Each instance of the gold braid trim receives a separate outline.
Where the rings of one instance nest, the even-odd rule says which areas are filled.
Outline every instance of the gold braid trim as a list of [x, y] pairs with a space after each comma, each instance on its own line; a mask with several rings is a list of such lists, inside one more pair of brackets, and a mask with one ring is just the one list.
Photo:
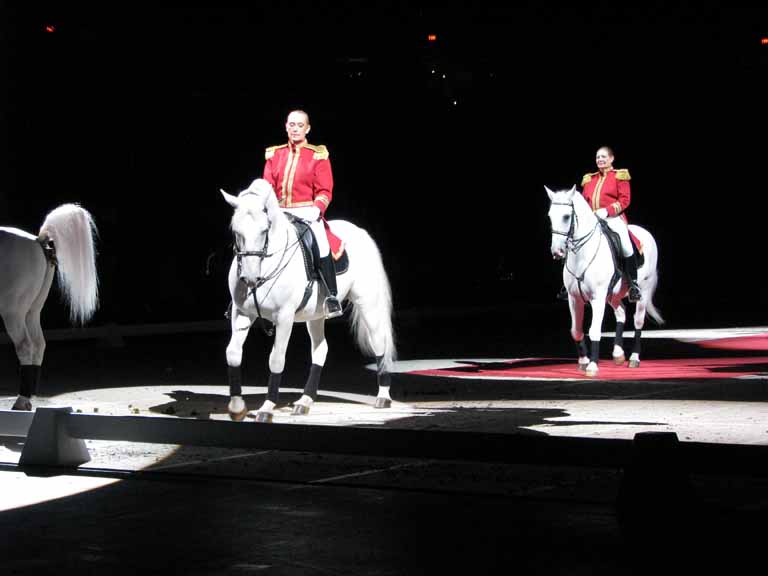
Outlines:
[[271, 146], [265, 149], [265, 160], [272, 158], [275, 152], [275, 150], [289, 146], [287, 144], [283, 144], [281, 145]]
[[589, 173], [584, 175], [581, 182], [581, 186], [583, 186], [587, 183], [591, 181], [593, 175], [595, 175], [598, 173]]
[[314, 152], [313, 158], [317, 160], [325, 160], [329, 158], [329, 152], [325, 145], [313, 145], [306, 143], [304, 146]]

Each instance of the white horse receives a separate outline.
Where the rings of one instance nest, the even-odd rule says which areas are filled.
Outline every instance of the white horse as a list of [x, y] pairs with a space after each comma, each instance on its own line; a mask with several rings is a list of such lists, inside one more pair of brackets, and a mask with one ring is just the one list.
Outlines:
[[[579, 368], [592, 378], [598, 374], [599, 347], [606, 300], [614, 310], [617, 322], [616, 335], [612, 356], [617, 365], [624, 365], [623, 329], [626, 318], [626, 312], [622, 300], [628, 290], [628, 284], [624, 276], [611, 289], [610, 285], [616, 268], [608, 241], [596, 216], [585, 199], [575, 186], [568, 190], [554, 192], [545, 186], [551, 205], [548, 213], [552, 231], [551, 252], [555, 259], [564, 259], [563, 280], [568, 292], [571, 317], [571, 334], [577, 345]], [[633, 350], [628, 367], [635, 368], [640, 366], [641, 338], [646, 312], [658, 323], [663, 324], [664, 320], [652, 301], [658, 281], [657, 265], [658, 257], [657, 245], [652, 235], [644, 229], [635, 225], [629, 225], [630, 229], [642, 244], [644, 260], [643, 265], [638, 268], [638, 283], [642, 297], [636, 304], [634, 319], [635, 333]], [[589, 334], [591, 349], [589, 356], [583, 337], [584, 306], [587, 302], [592, 306], [592, 319]]]
[[37, 236], [15, 228], [0, 227], [0, 260], [3, 270], [0, 280], [0, 312], [8, 335], [13, 343], [20, 366], [20, 393], [13, 406], [13, 410], [32, 410], [31, 398], [37, 391], [46, 344], [40, 322], [40, 315], [53, 281], [54, 271], [58, 273], [59, 285], [69, 309], [72, 323], [81, 325], [90, 319], [98, 306], [98, 286], [95, 262], [94, 239], [96, 228], [91, 215], [77, 204], [64, 204], [51, 211], [47, 216]]
[[[294, 322], [305, 322], [311, 339], [312, 363], [302, 396], [294, 405], [293, 415], [308, 414], [317, 394], [320, 376], [328, 350], [324, 329], [324, 296], [316, 281], [312, 284], [308, 281], [298, 233], [279, 206], [271, 185], [263, 179], [258, 179], [236, 197], [221, 191], [225, 199], [235, 210], [230, 224], [235, 237], [235, 253], [229, 273], [229, 288], [233, 303], [231, 317], [231, 338], [226, 351], [229, 373], [230, 399], [228, 410], [232, 420], [242, 420], [247, 412], [241, 389], [241, 367], [243, 348], [249, 329], [260, 317], [275, 324], [274, 341], [269, 358], [270, 373], [267, 398], [257, 412], [256, 421], [271, 422], [278, 397], [287, 348]], [[352, 328], [361, 351], [377, 358], [378, 392], [375, 404], [377, 408], [391, 407], [390, 374], [395, 354], [390, 286], [377, 245], [366, 231], [346, 221], [335, 220], [328, 222], [334, 233], [343, 239], [349, 259], [349, 270], [338, 276], [338, 298], [352, 302]]]

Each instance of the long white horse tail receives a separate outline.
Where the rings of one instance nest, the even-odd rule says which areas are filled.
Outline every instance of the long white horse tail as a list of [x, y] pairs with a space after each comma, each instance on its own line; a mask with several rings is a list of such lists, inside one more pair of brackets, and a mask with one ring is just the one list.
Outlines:
[[57, 273], [60, 288], [68, 306], [72, 323], [82, 325], [92, 317], [98, 306], [98, 280], [95, 261], [94, 239], [97, 234], [96, 226], [89, 212], [76, 204], [65, 204], [56, 208], [47, 215], [41, 228], [38, 237], [41, 242], [53, 240], [57, 264]]
[[[353, 291], [355, 295], [351, 321], [351, 328], [358, 345], [362, 352], [370, 356], [382, 355], [380, 367], [391, 373], [396, 355], [396, 351], [392, 315], [392, 298], [390, 285], [378, 247], [375, 242], [365, 230], [358, 228], [358, 236], [355, 240], [358, 245], [354, 247], [355, 265], [363, 268], [363, 272], [355, 276]], [[383, 347], [383, 354], [374, 348], [374, 341]]]
[[649, 296], [646, 305], [646, 312], [659, 326], [663, 325], [665, 321], [660, 312], [653, 302], [653, 296], [655, 293], [658, 282], [658, 271], [654, 271], [650, 279], [650, 284], [648, 294]]

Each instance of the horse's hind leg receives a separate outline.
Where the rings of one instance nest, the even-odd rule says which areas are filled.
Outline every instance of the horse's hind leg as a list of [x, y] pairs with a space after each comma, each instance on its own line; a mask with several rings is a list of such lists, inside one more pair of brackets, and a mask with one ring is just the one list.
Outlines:
[[20, 382], [18, 396], [12, 408], [14, 410], [24, 410], [28, 411], [32, 409], [31, 398], [35, 394], [39, 377], [40, 366], [32, 363], [36, 355], [33, 350], [33, 342], [29, 334], [23, 313], [6, 313], [3, 318], [7, 334], [13, 343], [19, 364]]
[[[29, 350], [23, 355], [19, 355], [21, 384], [19, 398], [16, 402], [22, 405], [19, 409], [31, 409], [31, 397], [37, 394], [46, 346], [44, 335], [41, 325], [41, 313], [49, 294], [55, 274], [55, 268], [46, 266], [40, 289], [30, 306], [24, 318], [25, 330]], [[25, 397], [29, 399], [29, 408], [26, 407]]]
[[644, 299], [636, 303], [634, 318], [635, 331], [634, 338], [633, 351], [630, 357], [629, 366], [631, 368], [638, 368], [640, 365], [642, 330], [644, 323], [646, 312], [646, 300]]
[[327, 356], [328, 346], [324, 330], [325, 321], [321, 318], [307, 322], [307, 329], [310, 336], [312, 349], [312, 362], [309, 375], [304, 387], [303, 395], [294, 405], [292, 415], [305, 415], [309, 413], [311, 407], [316, 399], [318, 391], [321, 373]]

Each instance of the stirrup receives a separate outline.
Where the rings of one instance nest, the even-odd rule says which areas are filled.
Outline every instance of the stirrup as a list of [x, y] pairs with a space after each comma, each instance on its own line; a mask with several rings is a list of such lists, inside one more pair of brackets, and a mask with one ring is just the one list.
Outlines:
[[328, 296], [325, 300], [324, 305], [326, 317], [328, 319], [338, 317], [343, 315], [343, 310], [341, 305], [338, 299], [334, 296]]
[[563, 285], [560, 290], [556, 296], [557, 300], [566, 301], [568, 300], [568, 293], [566, 287]]
[[635, 303], [642, 299], [642, 295], [640, 290], [638, 286], [634, 283], [630, 285], [628, 293], [628, 299], [630, 303]]

